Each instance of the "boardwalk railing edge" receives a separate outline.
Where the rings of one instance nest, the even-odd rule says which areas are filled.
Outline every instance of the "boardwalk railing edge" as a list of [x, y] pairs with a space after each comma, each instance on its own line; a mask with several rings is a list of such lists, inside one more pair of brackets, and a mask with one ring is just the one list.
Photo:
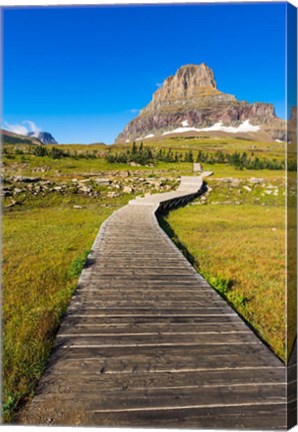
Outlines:
[[[235, 411], [245, 428], [260, 424], [258, 419], [266, 413], [265, 425], [271, 428], [277, 425], [280, 430], [295, 424], [296, 408], [292, 381], [296, 367], [286, 368], [256, 334], [245, 330], [246, 322], [197, 271], [159, 224], [158, 218], [172, 209], [185, 204], [205, 191], [203, 177], [182, 178], [178, 190], [136, 199], [116, 210], [103, 222], [94, 241], [59, 331], [45, 372], [33, 400], [25, 408], [18, 420], [25, 424], [102, 425], [125, 426], [150, 425], [154, 419], [157, 426], [177, 426], [177, 417], [185, 422], [180, 424], [203, 427], [210, 425], [210, 421], [219, 415], [223, 426], [235, 426]], [[212, 326], [203, 338], [202, 323]], [[204, 384], [203, 375], [207, 370], [212, 380]], [[181, 332], [172, 329], [178, 323], [183, 325]], [[147, 325], [152, 322], [158, 337]], [[234, 387], [230, 388], [229, 375], [233, 379]], [[247, 382], [247, 374], [252, 374], [252, 382]], [[118, 267], [117, 258], [125, 258]], [[222, 323], [229, 328], [226, 332], [222, 329]], [[194, 376], [187, 373], [194, 373], [197, 380], [193, 387]], [[117, 259], [111, 265], [111, 261], [115, 254]], [[180, 381], [173, 385], [178, 375]], [[287, 382], [292, 384], [287, 392]], [[110, 397], [116, 391], [118, 395]]]
[[[92, 266], [88, 264], [93, 262], [95, 254], [97, 247], [100, 243], [104, 236], [105, 231], [108, 224], [116, 215], [119, 212], [125, 207], [129, 205], [133, 205], [131, 200], [128, 204], [116, 210], [102, 223], [97, 235], [91, 247], [91, 249], [87, 257], [85, 265], [79, 277], [76, 289], [82, 284], [86, 282], [92, 271]], [[156, 221], [156, 225], [170, 242], [173, 246], [173, 243], [160, 227], [158, 223], [155, 215], [158, 210], [162, 207], [163, 210], [170, 210], [174, 208], [174, 206], [183, 205], [188, 201], [193, 199], [200, 194], [204, 183], [202, 176], [199, 176], [199, 186], [197, 191], [195, 193], [193, 190], [189, 193], [185, 192], [185, 195], [172, 198], [168, 200], [160, 201], [156, 204], [153, 211]], [[186, 261], [189, 266], [193, 268], [189, 262], [185, 258], [182, 253], [181, 254]], [[186, 178], [183, 176], [182, 181]], [[181, 253], [178, 248], [176, 249]], [[151, 196], [154, 198], [154, 195]], [[195, 269], [193, 269], [196, 273]]]
[[[155, 202], [154, 201], [150, 202], [150, 198], [154, 199], [157, 194], [148, 197], [131, 200], [128, 204], [116, 210], [103, 222], [95, 239], [86, 260], [86, 263], [80, 275], [75, 291], [87, 281], [92, 272], [92, 263], [98, 247], [105, 234], [106, 227], [111, 220], [123, 209], [128, 206], [137, 205], [145, 205], [152, 208], [151, 211], [156, 228], [174, 251], [179, 255], [186, 265], [192, 272], [198, 281], [211, 288], [219, 298], [223, 298], [206, 280], [194, 267], [187, 259], [182, 252], [160, 226], [158, 220], [170, 211], [181, 206], [183, 206], [197, 197], [206, 192], [207, 189], [202, 176], [203, 175], [195, 177], [182, 177], [181, 182], [176, 191], [177, 193], [185, 192], [184, 194], [173, 197]], [[275, 356], [279, 360], [284, 367], [285, 365], [284, 361], [280, 359], [268, 344], [267, 342], [263, 340], [252, 325], [241, 315], [232, 306], [224, 297], [227, 305], [234, 313], [236, 313], [245, 324], [258, 338], [265, 345], [269, 352]], [[187, 179], [196, 179], [196, 187], [194, 183], [188, 184]], [[189, 191], [185, 190], [181, 190], [185, 185], [189, 187]], [[164, 193], [165, 197], [168, 193]], [[143, 199], [145, 203], [141, 203]]]

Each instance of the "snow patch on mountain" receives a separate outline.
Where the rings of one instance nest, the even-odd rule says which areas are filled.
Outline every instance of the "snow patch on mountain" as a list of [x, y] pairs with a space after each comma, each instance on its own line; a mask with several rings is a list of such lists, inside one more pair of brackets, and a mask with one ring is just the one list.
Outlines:
[[[249, 121], [250, 120], [246, 120], [237, 127], [231, 126], [225, 126], [220, 122], [216, 123], [213, 125], [209, 127], [202, 128], [186, 127], [187, 126], [180, 127], [170, 131], [166, 131], [162, 134], [165, 135], [176, 133], [193, 132], [218, 131], [221, 131], [230, 133], [251, 132], [256, 132], [260, 130], [260, 126], [258, 125], [251, 125]], [[185, 123], [185, 121], [181, 123]]]

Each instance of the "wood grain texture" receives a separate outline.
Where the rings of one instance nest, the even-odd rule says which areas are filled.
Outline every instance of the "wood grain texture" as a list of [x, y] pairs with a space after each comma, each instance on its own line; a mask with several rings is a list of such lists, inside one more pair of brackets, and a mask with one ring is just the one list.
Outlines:
[[19, 422], [25, 424], [109, 426], [140, 426], [195, 428], [213, 428], [286, 429], [295, 422], [295, 359], [287, 368], [260, 340], [235, 312], [208, 284], [193, 268], [158, 225], [155, 214], [157, 210], [174, 207], [183, 204], [198, 194], [202, 186], [201, 177], [183, 179], [177, 191], [134, 200], [111, 216], [103, 225], [95, 241], [72, 300], [61, 326], [46, 370], [33, 398], [21, 412]]

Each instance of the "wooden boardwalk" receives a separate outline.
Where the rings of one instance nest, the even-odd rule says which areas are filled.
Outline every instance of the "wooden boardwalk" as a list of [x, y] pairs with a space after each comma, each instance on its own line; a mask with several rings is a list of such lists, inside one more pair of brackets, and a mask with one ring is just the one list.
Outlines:
[[160, 228], [155, 217], [155, 210], [176, 206], [194, 197], [202, 185], [202, 178], [183, 178], [177, 191], [134, 200], [130, 204], [115, 212], [103, 225], [95, 241], [85, 269], [80, 277], [79, 284], [58, 334], [55, 346], [34, 398], [22, 411], [19, 421], [28, 424], [177, 427], [182, 428], [235, 428], [286, 429], [289, 417], [295, 417], [295, 395], [292, 401], [286, 386], [287, 374], [292, 382], [292, 391], [295, 385], [295, 362], [288, 368], [266, 347], [234, 311], [193, 268]]

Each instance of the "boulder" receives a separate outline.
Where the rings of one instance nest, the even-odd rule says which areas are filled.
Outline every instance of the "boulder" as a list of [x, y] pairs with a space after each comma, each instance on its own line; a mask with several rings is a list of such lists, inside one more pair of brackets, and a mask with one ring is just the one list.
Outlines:
[[125, 193], [132, 193], [134, 192], [134, 188], [130, 186], [124, 186], [123, 191]]

